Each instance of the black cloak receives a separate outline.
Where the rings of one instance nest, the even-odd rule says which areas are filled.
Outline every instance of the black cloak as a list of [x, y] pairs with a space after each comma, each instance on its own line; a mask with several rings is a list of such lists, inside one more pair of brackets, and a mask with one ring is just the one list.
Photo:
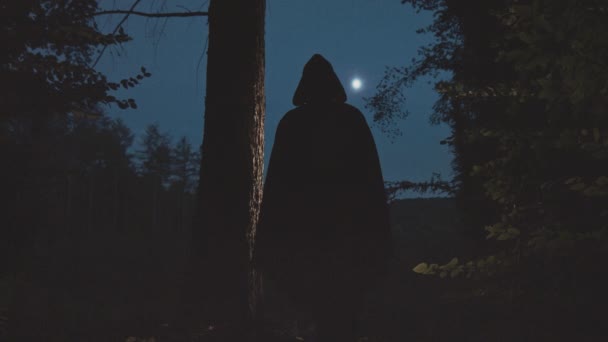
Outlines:
[[364, 117], [358, 109], [346, 103], [345, 91], [329, 62], [319, 55], [314, 55], [305, 68], [292, 102], [298, 107], [288, 112], [279, 123], [267, 173], [254, 253], [254, 261], [265, 277], [273, 281], [303, 306], [321, 306], [329, 300], [339, 298], [350, 300], [352, 296], [357, 296], [385, 272], [390, 249], [390, 233], [388, 211], [379, 161], [374, 140]]

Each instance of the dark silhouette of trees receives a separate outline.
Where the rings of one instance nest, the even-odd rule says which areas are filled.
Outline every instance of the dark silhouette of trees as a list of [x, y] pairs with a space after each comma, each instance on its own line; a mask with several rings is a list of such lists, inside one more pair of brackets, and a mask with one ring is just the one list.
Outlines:
[[168, 185], [172, 164], [171, 143], [168, 135], [161, 133], [157, 124], [153, 124], [148, 126], [142, 139], [142, 145], [143, 149], [139, 152], [139, 157], [141, 162], [140, 169], [141, 173], [147, 181], [151, 190], [151, 202], [152, 223], [154, 227], [158, 224], [158, 214], [162, 206], [159, 202], [159, 197], [161, 188]]
[[[455, 155], [454, 163], [456, 195], [471, 227], [483, 233], [488, 241], [481, 244], [470, 262], [460, 262], [456, 259], [445, 265], [419, 264], [416, 273], [480, 277], [486, 290], [517, 309], [512, 310], [529, 330], [514, 332], [527, 339], [549, 336], [564, 339], [600, 337], [598, 327], [589, 325], [598, 299], [605, 298], [601, 289], [606, 283], [590, 275], [589, 265], [606, 257], [605, 210], [607, 204], [606, 177], [608, 170], [605, 137], [608, 126], [605, 114], [606, 73], [608, 72], [606, 42], [597, 32], [607, 32], [604, 7], [599, 2], [561, 1], [466, 1], [430, 0], [426, 1], [402, 1], [420, 9], [437, 12], [434, 23], [426, 29], [439, 39], [422, 50], [422, 57], [410, 67], [393, 70], [381, 85], [380, 91], [370, 104], [385, 103], [386, 94], [399, 91], [422, 75], [432, 75], [439, 71], [450, 71], [451, 77], [435, 84], [441, 96], [435, 106], [434, 121], [447, 123], [453, 130], [447, 141]], [[557, 311], [561, 314], [545, 317], [546, 322], [555, 328], [545, 332], [533, 323], [533, 317]], [[579, 318], [568, 314], [575, 302], [588, 308]], [[392, 118], [378, 110], [380, 120]]]
[[[71, 125], [76, 125], [73, 119], [81, 117], [96, 117], [99, 104], [116, 104], [122, 108], [135, 107], [134, 99], [123, 100], [112, 97], [109, 92], [121, 86], [126, 88], [131, 87], [150, 74], [142, 68], [141, 73], [133, 77], [115, 82], [108, 81], [105, 76], [91, 67], [90, 63], [98, 48], [128, 41], [129, 37], [121, 31], [114, 34], [102, 34], [96, 26], [91, 16], [97, 9], [97, 2], [92, 0], [62, 1], [33, 0], [24, 2], [2, 1], [0, 5], [4, 16], [1, 33], [4, 46], [0, 55], [0, 85], [3, 90], [0, 96], [0, 105], [3, 109], [0, 115], [0, 150], [2, 158], [11, 166], [2, 170], [1, 184], [8, 204], [0, 209], [0, 215], [7, 220], [6, 229], [21, 242], [10, 243], [8, 250], [18, 251], [26, 240], [32, 240], [49, 222], [44, 220], [50, 212], [60, 212], [59, 203], [65, 204], [68, 212], [73, 212], [67, 199], [50, 203], [49, 191], [64, 177], [65, 164], [74, 167], [88, 167], [92, 165], [75, 165], [67, 152], [64, 138]], [[39, 214], [31, 218], [17, 208], [27, 203], [30, 210]], [[21, 219], [28, 223], [21, 226]], [[66, 188], [71, 186], [68, 178]]]
[[[53, 115], [62, 114], [71, 111], [87, 111], [99, 103], [109, 104], [114, 103], [125, 108], [136, 105], [133, 100], [119, 100], [107, 93], [123, 85], [125, 88], [134, 86], [149, 74], [143, 68], [141, 74], [115, 82], [108, 81], [104, 75], [91, 67], [90, 63], [98, 48], [122, 43], [131, 39], [122, 30], [113, 34], [104, 34], [99, 31], [91, 16], [97, 9], [97, 1], [85, 0], [62, 2], [42, 0], [24, 2], [2, 1], [2, 9], [6, 16], [2, 29], [3, 41], [7, 42], [2, 54], [2, 89], [7, 89], [2, 98], [2, 107], [5, 108], [4, 115], [29, 115], [31, 120], [38, 122]], [[29, 100], [36, 97], [36, 101]]]
[[140, 171], [142, 175], [151, 177], [160, 182], [159, 183], [164, 185], [168, 183], [171, 170], [171, 164], [172, 154], [171, 143], [169, 135], [161, 132], [158, 124], [147, 125], [141, 144], [142, 146], [142, 150], [138, 151], [138, 156], [141, 162]]
[[191, 221], [187, 216], [188, 211], [187, 204], [187, 194], [194, 193], [197, 185], [198, 176], [198, 172], [200, 164], [200, 155], [197, 150], [193, 150], [192, 146], [184, 135], [176, 144], [172, 150], [172, 176], [172, 180], [171, 187], [179, 194], [178, 203], [179, 210], [177, 228], [181, 230], [186, 228], [186, 222]]
[[[77, 330], [79, 325], [93, 329], [95, 320], [111, 321], [111, 314], [100, 309], [90, 309], [96, 299], [102, 298], [115, 307], [120, 306], [120, 293], [158, 291], [153, 285], [139, 284], [136, 292], [128, 283], [137, 284], [142, 274], [156, 284], [163, 273], [179, 279], [178, 271], [187, 260], [179, 253], [186, 248], [195, 206], [194, 188], [182, 185], [196, 183], [198, 153], [191, 153], [188, 174], [178, 171], [185, 166], [172, 156], [161, 169], [151, 162], [145, 174], [136, 167], [141, 164], [132, 153], [133, 133], [118, 119], [109, 119], [100, 112], [94, 117], [68, 115], [60, 121], [53, 121], [53, 148], [50, 157], [36, 161], [45, 165], [44, 169], [31, 169], [29, 164], [21, 162], [23, 149], [18, 143], [20, 136], [14, 135], [6, 155], [14, 162], [10, 168], [3, 170], [3, 183], [9, 191], [0, 193], [2, 203], [8, 203], [10, 211], [2, 219], [2, 279], [14, 279], [14, 306], [8, 311], [10, 333], [17, 337], [39, 332], [45, 338], [60, 337], [63, 331], [69, 332]], [[190, 145], [183, 137], [177, 145], [165, 145], [170, 139], [162, 134], [157, 126], [152, 125], [152, 135], [161, 137], [160, 151], [187, 150]], [[27, 298], [38, 295], [44, 289], [54, 289], [46, 300], [51, 300], [48, 308], [30, 305]], [[83, 304], [91, 311], [76, 323], [68, 318]], [[124, 281], [111, 285], [99, 286], [112, 278], [113, 271], [120, 274]], [[142, 305], [153, 298], [150, 293], [141, 299], [133, 299]], [[158, 252], [147, 252], [143, 246], [157, 246]], [[140, 258], [128, 259], [131, 251], [138, 251]], [[46, 321], [51, 322], [50, 326], [31, 329]], [[180, 284], [173, 281], [164, 286], [178, 288]], [[134, 315], [125, 308], [124, 314], [129, 315], [132, 325]], [[161, 260], [172, 260], [167, 266], [160, 265]], [[146, 271], [152, 264], [159, 268], [152, 271]], [[152, 140], [145, 134], [141, 142]], [[23, 281], [30, 278], [33, 285]], [[62, 300], [54, 302], [54, 296]], [[163, 176], [168, 183], [161, 182]], [[11, 182], [17, 183], [13, 188]]]
[[[264, 81], [264, 30], [265, 0], [252, 1], [211, 1], [208, 12], [169, 12], [149, 13], [135, 10], [140, 1], [135, 1], [128, 10], [118, 9], [98, 11], [92, 15], [125, 14], [117, 29], [131, 15], [155, 18], [209, 16], [209, 44], [205, 122], [201, 166], [201, 182], [199, 186], [200, 210], [197, 214], [199, 228], [194, 233], [192, 276], [205, 284], [206, 290], [199, 293], [206, 298], [200, 302], [189, 301], [200, 313], [204, 302], [205, 310], [215, 324], [241, 325], [249, 320], [250, 312], [249, 297], [254, 298], [255, 275], [250, 270], [250, 258], [261, 196], [263, 157]], [[183, 146], [172, 155], [181, 160], [181, 175], [172, 185], [175, 189], [191, 187], [185, 179], [191, 169], [188, 149]], [[211, 268], [211, 277], [195, 274], [201, 271], [200, 262], [206, 262], [205, 268]]]
[[[6, 314], [8, 324], [0, 330], [0, 340], [20, 340], [36, 335], [43, 340], [69, 340], [69, 334], [94, 329], [97, 321], [111, 322], [117, 313], [100, 308], [97, 301], [104, 301], [114, 308], [120, 307], [122, 294], [128, 294], [140, 306], [154, 301], [152, 279], [170, 293], [179, 286], [180, 266], [186, 262], [184, 255], [194, 209], [193, 183], [198, 170], [189, 169], [187, 175], [176, 171], [184, 165], [174, 165], [172, 156], [167, 163], [166, 154], [172, 155], [176, 146], [164, 146], [163, 163], [147, 164], [154, 177], [138, 174], [132, 153], [133, 135], [122, 121], [106, 118], [102, 105], [115, 104], [122, 108], [136, 108], [134, 99], [117, 99], [109, 93], [115, 89], [133, 87], [150, 75], [143, 67], [135, 76], [112, 82], [92, 67], [93, 61], [100, 49], [130, 40], [121, 28], [112, 34], [100, 33], [92, 18], [97, 11], [97, 1], [4, 1], [0, 3], [4, 18], [1, 31], [4, 47], [1, 54], [0, 84], [3, 90], [0, 96], [0, 156], [4, 162], [0, 172], [0, 234], [0, 278], [3, 290], [9, 288], [9, 303], [2, 301], [0, 310]], [[137, 314], [123, 306], [118, 312], [133, 324]], [[165, 184], [150, 183], [158, 172]], [[152, 212], [152, 198], [162, 210]], [[165, 286], [157, 277], [165, 273]], [[171, 182], [189, 183], [172, 187]], [[137, 292], [130, 285], [139, 283]], [[77, 312], [87, 308], [86, 316]], [[180, 146], [189, 146], [184, 139]], [[198, 168], [193, 161], [189, 167]], [[132, 253], [142, 256], [133, 259]], [[147, 278], [148, 285], [140, 283]], [[122, 280], [112, 284], [114, 278]]]
[[[122, 108], [137, 108], [134, 99], [117, 99], [108, 93], [113, 90], [133, 87], [150, 74], [143, 68], [134, 76], [113, 83], [93, 68], [106, 46], [130, 40], [119, 24], [111, 35], [100, 33], [93, 20], [95, 16], [116, 13], [128, 15], [144, 15], [156, 17], [206, 15], [206, 12], [153, 14], [135, 11], [136, 1], [130, 10], [100, 11], [94, 0], [60, 1], [35, 0], [24, 2], [2, 1], [1, 6], [7, 17], [2, 32], [7, 47], [2, 54], [2, 106], [0, 152], [11, 165], [2, 170], [2, 202], [10, 203], [2, 208], [4, 242], [2, 272], [34, 274], [39, 283], [77, 293], [101, 290], [81, 283], [81, 279], [98, 277], [93, 270], [97, 264], [85, 258], [71, 258], [81, 245], [93, 252], [103, 245], [87, 245], [89, 237], [101, 234], [150, 234], [146, 241], [155, 241], [169, 230], [179, 230], [184, 237], [190, 234], [191, 217], [195, 209], [193, 193], [201, 157], [184, 137], [174, 147], [157, 126], [150, 126], [142, 141], [143, 149], [136, 148], [138, 160], [132, 158], [133, 135], [122, 122], [106, 118], [99, 106], [113, 103]], [[264, 77], [264, 1], [231, 3], [214, 1], [211, 6], [211, 32], [204, 150], [209, 154], [202, 163], [207, 181], [201, 185], [199, 208], [201, 212], [195, 248], [198, 256], [207, 253], [212, 269], [204, 281], [210, 285], [208, 295], [219, 300], [210, 304], [214, 317], [241, 327], [249, 320], [249, 291], [254, 277], [250, 273], [250, 254], [260, 198], [263, 156]], [[68, 273], [61, 267], [49, 266], [45, 272], [32, 271], [46, 253], [54, 258], [41, 262], [87, 271]], [[15, 322], [27, 322], [31, 311], [18, 307]], [[18, 334], [23, 327], [16, 323], [14, 331]]]
[[[9, 176], [22, 174], [8, 192], [24, 199], [7, 208], [10, 225], [18, 235], [26, 231], [17, 227], [23, 224], [38, 236], [41, 230], [52, 236], [53, 226], [93, 232], [110, 227], [130, 231], [153, 230], [158, 233], [171, 226], [188, 230], [192, 207], [191, 200], [199, 158], [185, 139], [175, 146], [154, 126], [149, 127], [136, 163], [132, 160], [129, 147], [133, 138], [122, 124], [104, 118], [97, 105], [115, 103], [121, 108], [137, 108], [134, 99], [115, 99], [108, 91], [133, 87], [150, 74], [142, 67], [140, 74], [112, 83], [93, 68], [107, 46], [129, 41], [121, 26], [131, 14], [152, 17], [181, 17], [207, 15], [207, 12], [185, 13], [147, 13], [136, 10], [137, 1], [127, 10], [100, 11], [93, 0], [58, 2], [39, 0], [23, 3], [3, 2], [2, 9], [11, 15], [2, 33], [10, 44], [7, 53], [3, 55], [2, 84], [13, 92], [3, 94], [1, 105], [9, 110], [3, 119], [3, 154], [16, 162], [14, 167], [4, 171]], [[200, 187], [200, 224], [195, 236], [195, 253], [213, 265], [212, 277], [204, 277], [209, 286], [210, 307], [220, 320], [242, 325], [249, 320], [249, 290], [252, 280], [249, 263], [260, 198], [263, 161], [264, 73], [264, 1], [231, 3], [214, 1], [211, 5], [209, 59], [204, 150], [206, 154], [201, 173], [205, 179]], [[92, 20], [96, 15], [125, 14], [112, 34], [101, 34]], [[22, 219], [28, 209], [39, 214], [26, 223]], [[69, 146], [68, 141], [78, 142], [78, 146]]]
[[194, 179], [198, 172], [198, 167], [200, 163], [200, 157], [198, 151], [193, 150], [192, 146], [186, 137], [182, 136], [175, 145], [172, 151], [173, 159], [173, 176], [174, 174], [173, 183], [183, 188], [183, 191], [191, 191], [195, 188]]

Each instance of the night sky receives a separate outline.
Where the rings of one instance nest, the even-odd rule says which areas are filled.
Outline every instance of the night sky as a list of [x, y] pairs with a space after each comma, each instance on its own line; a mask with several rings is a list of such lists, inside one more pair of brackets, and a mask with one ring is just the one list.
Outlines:
[[[416, 34], [415, 30], [429, 24], [433, 18], [428, 12], [415, 13], [409, 6], [401, 5], [399, 0], [311, 0], [305, 1], [267, 0], [266, 35], [266, 140], [265, 161], [269, 157], [277, 124], [284, 113], [293, 108], [291, 101], [304, 65], [313, 54], [320, 53], [331, 62], [347, 92], [349, 103], [359, 108], [365, 115], [373, 131], [381, 161], [385, 180], [426, 180], [435, 172], [439, 172], [445, 180], [451, 177], [450, 163], [451, 157], [446, 146], [438, 144], [449, 134], [447, 127], [430, 125], [429, 118], [436, 95], [426, 80], [422, 80], [406, 92], [409, 117], [399, 123], [403, 135], [392, 141], [372, 123], [372, 114], [364, 108], [364, 98], [372, 95], [387, 66], [406, 66], [417, 53], [417, 49], [431, 41], [432, 37]], [[202, 142], [205, 85], [206, 79], [206, 46], [208, 30], [206, 17], [192, 18], [150, 19], [132, 16], [123, 27], [133, 39], [120, 50], [107, 50], [97, 67], [115, 81], [136, 74], [140, 66], [145, 66], [153, 76], [134, 89], [118, 92], [119, 96], [135, 98], [138, 104], [138, 110], [121, 110], [115, 107], [108, 108], [109, 115], [122, 117], [139, 139], [146, 125], [156, 122], [176, 139], [185, 134], [196, 147]], [[163, 11], [206, 10], [208, 4], [203, 0], [168, 1]], [[112, 30], [122, 15], [98, 18], [99, 26], [105, 31]], [[137, 10], [155, 12], [159, 11], [159, 1], [140, 4]], [[359, 91], [352, 90], [351, 81], [357, 76], [363, 83]], [[125, 9], [131, 2], [117, 1], [107, 5]]]

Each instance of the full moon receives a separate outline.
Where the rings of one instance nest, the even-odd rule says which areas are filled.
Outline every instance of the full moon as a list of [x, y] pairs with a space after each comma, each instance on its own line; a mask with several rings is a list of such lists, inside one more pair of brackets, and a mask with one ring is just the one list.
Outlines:
[[354, 90], [358, 90], [360, 89], [362, 85], [362, 81], [360, 79], [356, 78], [352, 80], [351, 85]]

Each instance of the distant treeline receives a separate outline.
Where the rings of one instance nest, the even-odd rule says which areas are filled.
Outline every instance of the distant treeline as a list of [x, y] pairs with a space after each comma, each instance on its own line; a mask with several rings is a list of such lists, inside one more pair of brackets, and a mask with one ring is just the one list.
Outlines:
[[149, 125], [134, 148], [134, 133], [119, 119], [111, 119], [101, 113], [73, 113], [69, 115], [44, 120], [44, 126], [37, 128], [37, 137], [28, 133], [32, 131], [31, 123], [26, 120], [14, 120], [3, 123], [2, 136], [5, 140], [0, 146], [5, 162], [0, 170], [1, 224], [3, 228], [1, 273], [18, 271], [24, 255], [33, 244], [50, 243], [65, 236], [86, 234], [95, 231], [167, 233], [184, 233], [189, 230], [193, 212], [200, 157], [198, 150], [184, 137], [174, 142], [168, 134], [162, 132], [157, 124]]

